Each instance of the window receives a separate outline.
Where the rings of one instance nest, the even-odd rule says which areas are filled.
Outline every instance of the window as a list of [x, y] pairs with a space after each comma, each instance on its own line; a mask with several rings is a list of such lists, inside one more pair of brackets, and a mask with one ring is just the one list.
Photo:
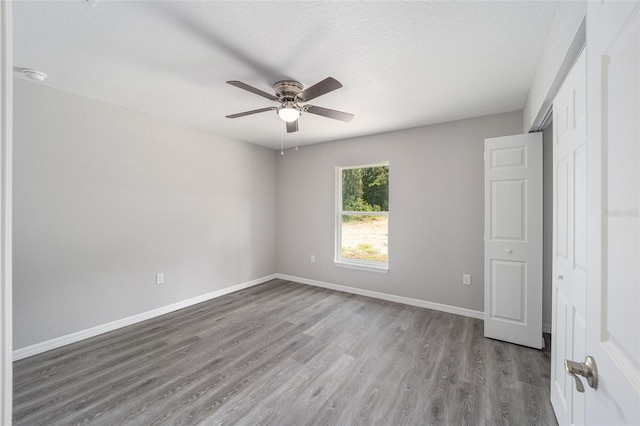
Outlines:
[[382, 272], [388, 271], [388, 236], [389, 200], [388, 196], [389, 180], [389, 163], [337, 168], [337, 197], [335, 265]]

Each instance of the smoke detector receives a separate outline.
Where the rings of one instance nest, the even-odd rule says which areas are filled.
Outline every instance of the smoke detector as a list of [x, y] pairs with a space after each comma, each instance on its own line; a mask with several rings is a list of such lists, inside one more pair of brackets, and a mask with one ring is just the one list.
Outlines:
[[37, 70], [26, 68], [19, 68], [15, 67], [13, 70], [22, 74], [29, 79], [36, 82], [42, 82], [47, 78], [47, 74], [43, 72]]

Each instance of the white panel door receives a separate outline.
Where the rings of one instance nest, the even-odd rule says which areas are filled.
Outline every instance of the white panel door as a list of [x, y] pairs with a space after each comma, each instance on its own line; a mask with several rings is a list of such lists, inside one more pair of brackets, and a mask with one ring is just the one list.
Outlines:
[[553, 103], [553, 242], [553, 271], [551, 373], [551, 401], [560, 424], [584, 424], [584, 393], [577, 392], [572, 378], [565, 373], [564, 359], [585, 360], [586, 278], [586, 159], [586, 54], [583, 50], [561, 87]]
[[640, 425], [640, 5], [636, 2], [600, 2], [588, 2], [587, 21], [587, 151], [587, 280], [586, 352], [594, 357], [599, 377], [596, 389], [585, 385], [586, 409], [586, 424]]
[[527, 134], [485, 139], [485, 287], [484, 324], [485, 336], [514, 343], [538, 348], [542, 348], [542, 133]]

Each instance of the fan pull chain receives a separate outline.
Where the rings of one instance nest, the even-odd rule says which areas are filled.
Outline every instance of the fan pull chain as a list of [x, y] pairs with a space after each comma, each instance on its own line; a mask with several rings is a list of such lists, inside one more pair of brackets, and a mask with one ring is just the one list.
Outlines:
[[281, 135], [281, 156], [284, 156], [284, 137], [285, 127], [286, 125], [284, 121], [283, 120], [283, 125]]

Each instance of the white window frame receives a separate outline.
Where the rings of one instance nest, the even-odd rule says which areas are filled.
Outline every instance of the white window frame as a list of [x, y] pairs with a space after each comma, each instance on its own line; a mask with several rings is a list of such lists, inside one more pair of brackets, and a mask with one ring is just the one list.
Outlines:
[[384, 273], [388, 273], [389, 265], [389, 260], [385, 262], [368, 261], [364, 260], [342, 257], [342, 219], [343, 215], [360, 215], [383, 216], [389, 217], [389, 212], [373, 212], [343, 211], [342, 189], [343, 185], [342, 178], [342, 170], [378, 167], [389, 167], [389, 161], [377, 163], [348, 166], [336, 166], [336, 187], [335, 230], [334, 261], [335, 266], [375, 272]]

